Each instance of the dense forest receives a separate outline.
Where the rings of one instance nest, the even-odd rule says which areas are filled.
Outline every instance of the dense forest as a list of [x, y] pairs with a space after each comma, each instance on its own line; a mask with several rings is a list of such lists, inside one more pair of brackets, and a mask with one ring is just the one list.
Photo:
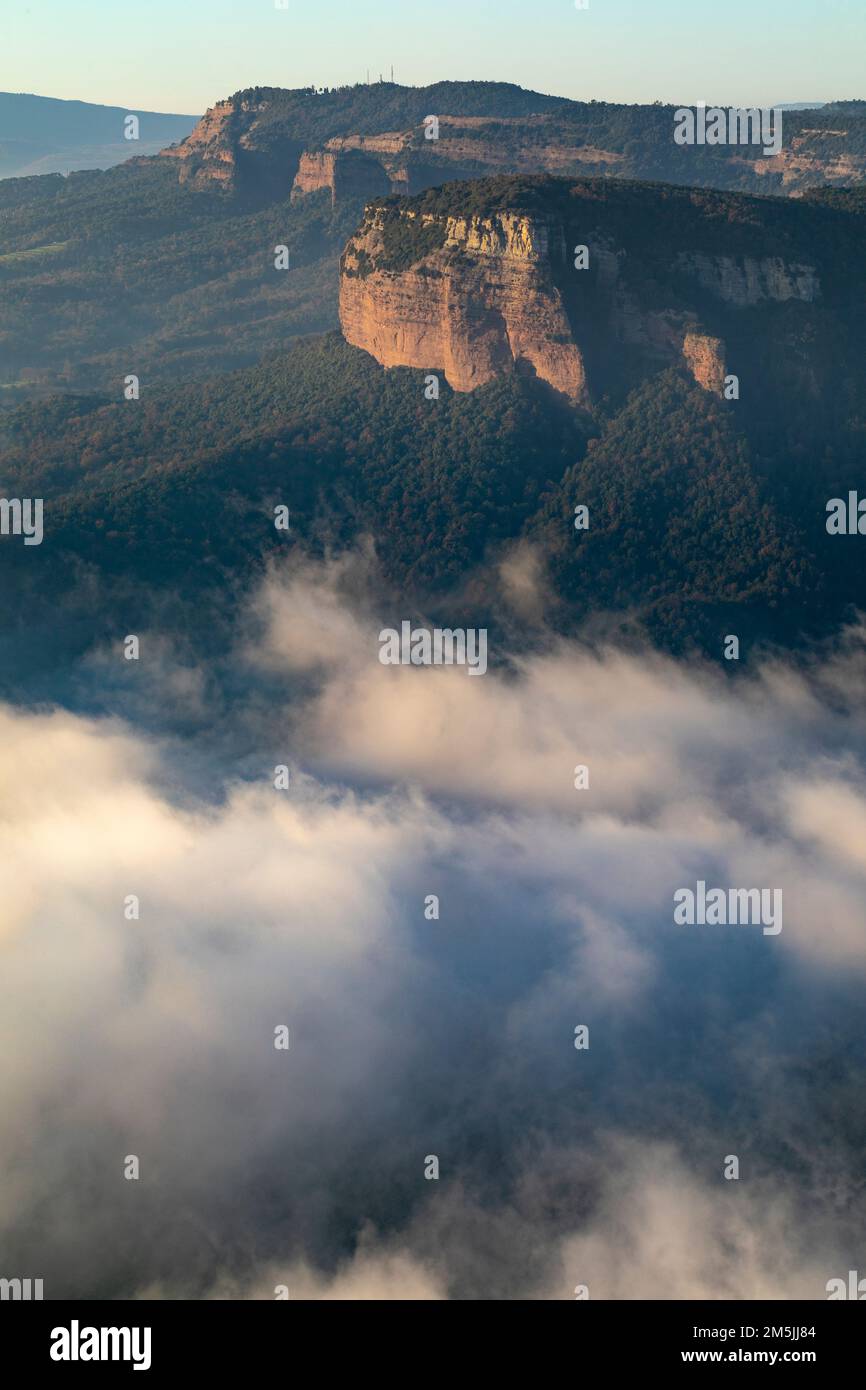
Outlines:
[[[825, 535], [825, 502], [856, 476], [857, 421], [815, 452], [763, 404], [740, 411], [697, 388], [684, 373], [668, 370], [590, 416], [563, 405], [540, 383], [512, 373], [471, 394], [425, 399], [423, 372], [382, 368], [333, 334], [301, 342], [274, 360], [209, 382], [155, 390], [139, 403], [69, 396], [25, 404], [3, 417], [0, 483], [7, 494], [45, 497], [45, 539], [40, 547], [0, 546], [0, 578], [5, 596], [0, 651], [16, 651], [3, 665], [8, 679], [56, 656], [58, 644], [75, 652], [151, 620], [158, 606], [162, 623], [196, 641], [216, 642], [230, 606], [282, 550], [320, 555], [373, 538], [383, 578], [408, 610], [489, 626], [513, 642], [522, 640], [500, 595], [497, 566], [509, 545], [522, 536], [535, 545], [551, 584], [550, 624], [568, 632], [607, 613], [608, 630], [638, 631], [677, 651], [697, 643], [717, 656], [721, 634], [792, 642], [834, 628], [863, 599], [866, 573], [858, 544]], [[291, 533], [274, 529], [274, 506], [291, 507]], [[590, 507], [590, 529], [574, 531], [576, 505]]]
[[[269, 129], [276, 136], [289, 132], [307, 148], [315, 148], [348, 131], [372, 135], [420, 127], [428, 114], [487, 118], [484, 125], [455, 126], [453, 133], [470, 140], [497, 139], [505, 145], [516, 135], [512, 122], [520, 121], [520, 138], [543, 144], [559, 143], [599, 148], [627, 155], [626, 175], [645, 177], [673, 178], [678, 183], [677, 152], [671, 137], [676, 106], [664, 103], [627, 104], [598, 101], [580, 101], [528, 91], [510, 83], [477, 82], [441, 82], [419, 89], [388, 82], [361, 84], [318, 91], [257, 87], [237, 91], [230, 99], [239, 105], [263, 109], [256, 120], [266, 141]], [[837, 102], [818, 109], [783, 111], [785, 143], [814, 132], [820, 146], [824, 133], [833, 153], [838, 153], [839, 115], [846, 116], [845, 152], [866, 154], [866, 102]], [[723, 187], [738, 188], [736, 170], [723, 172], [720, 167], [730, 155], [725, 146], [709, 146], [689, 152], [703, 161]], [[424, 130], [414, 131], [413, 145], [424, 148]], [[722, 100], [719, 105], [726, 110], [731, 104]], [[500, 126], [486, 124], [500, 118]]]
[[[424, 396], [424, 372], [382, 368], [335, 333], [338, 256], [363, 214], [363, 199], [333, 202], [326, 187], [298, 199], [199, 188], [179, 179], [175, 160], [163, 158], [62, 178], [0, 181], [0, 496], [44, 498], [46, 538], [40, 547], [0, 543], [2, 679], [20, 680], [63, 647], [74, 654], [149, 621], [155, 612], [192, 642], [217, 641], [228, 610], [281, 552], [322, 554], [373, 539], [382, 578], [411, 610], [532, 640], [515, 625], [500, 584], [499, 562], [518, 539], [533, 544], [549, 589], [548, 623], [565, 632], [599, 620], [682, 651], [696, 644], [717, 655], [723, 633], [789, 642], [833, 630], [866, 601], [860, 546], [825, 534], [825, 502], [859, 485], [866, 437], [866, 242], [863, 189], [816, 190], [794, 200], [626, 180], [516, 176], [446, 184], [406, 201], [384, 198], [386, 266], [397, 273], [442, 244], [442, 227], [403, 214], [486, 216], [522, 210], [566, 228], [565, 246], [597, 237], [618, 248], [621, 281], [642, 311], [693, 310], [720, 334], [745, 388], [733, 403], [700, 389], [683, 367], [634, 363], [618, 341], [587, 343], [593, 409], [575, 410], [535, 379], [511, 371], [469, 395]], [[284, 138], [287, 109], [308, 143], [355, 122], [386, 130], [426, 115], [432, 96], [384, 85], [318, 95], [309, 92], [272, 95], [275, 140]], [[682, 259], [711, 255], [807, 267], [821, 285], [814, 297], [723, 304]], [[502, 86], [502, 110], [564, 121], [571, 104]], [[458, 84], [465, 114], [499, 99], [489, 84]], [[561, 290], [572, 322], [593, 307], [587, 290]], [[612, 123], [598, 138], [620, 138], [623, 108], [603, 108], [585, 118]], [[276, 531], [273, 508], [291, 508], [291, 532]], [[141, 399], [124, 400], [124, 378], [140, 377]], [[589, 530], [573, 528], [577, 505], [590, 508]], [[289, 247], [290, 269], [275, 269], [275, 246]]]
[[[360, 204], [348, 204], [334, 211], [327, 193], [255, 207], [180, 186], [170, 161], [150, 161], [62, 178], [0, 182], [3, 234], [0, 244], [0, 401], [50, 389], [122, 391], [124, 377], [132, 372], [145, 381], [179, 381], [258, 361], [267, 351], [280, 349], [291, 336], [335, 327], [338, 255], [358, 217]], [[275, 270], [275, 246], [289, 248], [289, 270]]]

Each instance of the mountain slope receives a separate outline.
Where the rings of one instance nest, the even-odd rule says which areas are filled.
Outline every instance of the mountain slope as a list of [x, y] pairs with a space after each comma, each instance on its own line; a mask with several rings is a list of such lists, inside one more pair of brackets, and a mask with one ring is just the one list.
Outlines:
[[[94, 168], [107, 169], [136, 155], [154, 155], [169, 143], [184, 139], [195, 126], [198, 117], [138, 111], [134, 108], [111, 107], [26, 94], [0, 92], [0, 179], [59, 173]], [[139, 119], [139, 140], [125, 139], [124, 122], [131, 113]]]
[[[322, 92], [252, 88], [211, 109], [187, 139], [153, 159], [135, 158], [105, 172], [0, 181], [0, 405], [58, 389], [119, 392], [128, 373], [150, 384], [218, 374], [283, 349], [289, 337], [337, 326], [338, 257], [368, 202], [393, 188], [403, 193], [461, 178], [551, 167], [557, 174], [664, 178], [669, 182], [797, 191], [801, 202], [817, 195], [803, 188], [812, 180], [831, 196], [828, 180], [859, 178], [854, 164], [866, 153], [866, 119], [858, 111], [786, 113], [785, 139], [803, 167], [792, 184], [768, 170], [757, 173], [740, 149], [678, 147], [673, 140], [673, 108], [571, 102], [503, 84], [478, 82], [409, 89], [386, 83]], [[424, 120], [439, 112], [438, 140], [426, 140]], [[289, 248], [290, 269], [274, 269], [278, 246]], [[818, 164], [809, 172], [803, 139]], [[855, 196], [853, 185], [838, 196]]]
[[[34, 548], [9, 535], [0, 541], [0, 580], [6, 600], [0, 626], [10, 679], [64, 647], [77, 651], [149, 623], [197, 642], [216, 642], [230, 607], [286, 548], [325, 552], [375, 541], [382, 578], [402, 610], [526, 639], [500, 581], [500, 561], [516, 543], [531, 547], [544, 587], [546, 620], [566, 632], [588, 623], [649, 633], [658, 644], [682, 651], [696, 642], [718, 657], [724, 635], [798, 643], [807, 635], [833, 632], [866, 602], [866, 554], [858, 536], [830, 537], [826, 530], [827, 501], [861, 487], [866, 416], [864, 198], [851, 190], [789, 200], [599, 179], [508, 178], [449, 185], [411, 200], [387, 199], [369, 207], [343, 258], [344, 287], [373, 297], [373, 329], [392, 348], [386, 371], [357, 333], [354, 347], [335, 334], [305, 340], [236, 372], [163, 385], [144, 379], [140, 400], [123, 400], [119, 385], [134, 359], [115, 347], [115, 390], [51, 397], [0, 412], [0, 494], [44, 498], [45, 540]], [[245, 240], [251, 227], [263, 248], [293, 216], [299, 257], [339, 231], [343, 210], [323, 195], [242, 210], [238, 199], [178, 185], [166, 160], [67, 181], [52, 215], [78, 197], [86, 242], [138, 300], [143, 326], [160, 286], [175, 285], [174, 304], [190, 304], [190, 326], [211, 344], [214, 330], [196, 300], [203, 250], [219, 283], [241, 255], [268, 257]], [[418, 325], [434, 325], [444, 303], [449, 317], [450, 362], [437, 355], [444, 338], [418, 341]], [[48, 277], [32, 281], [46, 336], [58, 321]], [[107, 233], [86, 193], [99, 180], [113, 222]], [[45, 206], [27, 199], [17, 205], [19, 223], [45, 218]], [[581, 363], [581, 390], [551, 371], [564, 362]], [[137, 217], [143, 177], [152, 180], [148, 221]], [[589, 250], [589, 269], [576, 270], [572, 250], [582, 237]], [[276, 505], [291, 508], [291, 533], [274, 530]], [[739, 396], [727, 397], [715, 371], [738, 377]], [[429, 372], [442, 373], [438, 398], [427, 392]], [[577, 507], [588, 507], [589, 526], [575, 528]], [[531, 272], [509, 281], [509, 260]]]
[[[288, 202], [256, 206], [179, 186], [173, 169], [165, 161], [145, 160], [100, 173], [0, 183], [0, 400], [61, 389], [98, 390], [122, 396], [124, 376], [133, 372], [147, 388], [155, 382], [184, 380], [256, 361], [268, 351], [280, 350], [293, 334], [324, 330], [336, 324], [338, 254], [358, 216], [358, 208], [333, 209], [323, 194], [293, 206]], [[290, 270], [276, 271], [274, 248], [281, 243], [290, 249]]]
[[754, 143], [681, 145], [675, 142], [676, 106], [579, 102], [530, 92], [509, 84], [482, 82], [442, 82], [426, 88], [407, 88], [391, 83], [323, 90], [246, 89], [210, 109], [192, 135], [167, 154], [179, 164], [181, 179], [197, 186], [236, 190], [270, 181], [275, 196], [326, 186], [336, 197], [341, 180], [373, 197], [387, 190], [409, 195], [454, 179], [508, 173], [598, 174], [752, 192], [797, 193], [810, 186], [858, 183], [866, 180], [866, 114], [855, 108], [784, 112], [781, 148], [769, 151], [754, 130]]
[[765, 199], [617, 180], [507, 179], [455, 183], [408, 200], [389, 198], [369, 206], [341, 261], [340, 314], [345, 337], [387, 366], [402, 365], [443, 372], [454, 389], [470, 390], [516, 364], [583, 406], [642, 377], [651, 366], [684, 365], [702, 387], [720, 397], [731, 374], [739, 378], [743, 396], [772, 393], [812, 402], [851, 391], [861, 401], [866, 395], [866, 378], [858, 345], [866, 328], [866, 273], [862, 258], [864, 219], [858, 210], [804, 200]]
[[[372, 537], [397, 610], [467, 626], [483, 624], [518, 646], [526, 635], [503, 599], [498, 566], [508, 547], [522, 539], [533, 547], [550, 589], [544, 612], [549, 624], [567, 632], [589, 621], [650, 634], [656, 643], [679, 651], [696, 642], [717, 657], [725, 633], [797, 643], [806, 634], [833, 631], [866, 596], [866, 561], [856, 538], [827, 538], [825, 501], [857, 477], [856, 430], [841, 429], [815, 454], [774, 425], [775, 454], [761, 451], [762, 418], [734, 412], [676, 370], [649, 376], [617, 406], [588, 415], [558, 402], [539, 381], [508, 372], [473, 392], [426, 400], [422, 373], [398, 368], [386, 373], [366, 354], [332, 335], [298, 344], [281, 358], [210, 383], [156, 390], [147, 402], [115, 404], [66, 397], [6, 412], [0, 431], [0, 483], [6, 494], [45, 498], [45, 540], [35, 549], [7, 537], [0, 546], [0, 580], [6, 600], [0, 626], [0, 664], [11, 681], [55, 660], [60, 649], [75, 651], [147, 626], [213, 647], [228, 615], [269, 561], [287, 550], [337, 551]], [[291, 508], [291, 534], [275, 531], [273, 508], [280, 503]], [[575, 532], [575, 506], [590, 507], [590, 529]]]

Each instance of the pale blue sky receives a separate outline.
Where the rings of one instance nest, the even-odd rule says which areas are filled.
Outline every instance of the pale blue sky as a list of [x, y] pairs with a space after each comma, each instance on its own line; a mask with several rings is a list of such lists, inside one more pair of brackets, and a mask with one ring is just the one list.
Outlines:
[[397, 81], [417, 86], [446, 78], [508, 80], [537, 90], [586, 99], [762, 104], [866, 96], [866, 0], [589, 0], [589, 10], [578, 11], [573, 0], [289, 0], [288, 10], [277, 10], [272, 0], [49, 0], [27, 4], [9, 2], [1, 25], [0, 88], [144, 109], [197, 113], [234, 90], [253, 85], [337, 85], [388, 72], [393, 61]]

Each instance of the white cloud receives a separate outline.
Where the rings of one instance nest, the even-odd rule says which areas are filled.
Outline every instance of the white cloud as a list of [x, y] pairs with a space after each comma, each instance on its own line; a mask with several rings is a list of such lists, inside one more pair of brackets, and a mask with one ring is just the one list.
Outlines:
[[[864, 719], [842, 694], [856, 689], [854, 657], [804, 675], [776, 663], [735, 684], [714, 669], [560, 643], [473, 681], [462, 671], [383, 668], [376, 659], [379, 618], [340, 595], [349, 572], [328, 573], [268, 586], [257, 604], [265, 635], [246, 660], [312, 683], [269, 715], [271, 740], [299, 750], [289, 792], [274, 790], [270, 754], [255, 777], [213, 757], [209, 781], [186, 785], [174, 744], [113, 721], [0, 709], [0, 832], [5, 891], [0, 906], [0, 1108], [0, 1240], [65, 1290], [185, 1291], [200, 1296], [272, 1297], [271, 1278], [301, 1297], [446, 1297], [496, 1280], [469, 1243], [471, 1231], [509, 1232], [513, 1297], [571, 1297], [568, 1283], [589, 1282], [598, 1297], [805, 1296], [842, 1247], [818, 1219], [793, 1274], [785, 1225], [799, 1180], [776, 1175], [784, 1200], [766, 1202], [767, 1186], [723, 1185], [693, 1135], [714, 1130], [711, 1109], [689, 1114], [677, 1089], [711, 1084], [719, 1029], [773, 1059], [769, 1024], [741, 1011], [738, 980], [766, 979], [768, 1016], [784, 1015], [789, 994], [854, 987], [866, 971], [863, 929]], [[724, 886], [782, 886], [785, 930], [772, 941], [747, 928], [673, 928], [672, 891], [701, 877]], [[585, 1113], [590, 1175], [568, 1220], [550, 1227], [562, 1169], [542, 1156]], [[666, 1149], [641, 1136], [657, 1094], [677, 1130]], [[618, 1141], [602, 1155], [597, 1127], [616, 1096]], [[634, 1080], [650, 1046], [659, 1048], [657, 1092]], [[592, 1052], [581, 1062], [571, 1044], [574, 1023], [592, 1022]], [[673, 1065], [662, 1049], [679, 1028], [695, 1050]], [[442, 1149], [443, 1182], [424, 1182], [423, 1158]], [[723, 963], [707, 1017], [689, 1010]], [[125, 1154], [140, 1155], [142, 1183], [123, 1182]], [[591, 792], [573, 789], [575, 764], [590, 765]], [[290, 1052], [273, 1050], [274, 1026], [290, 1026]], [[426, 921], [424, 899], [440, 894], [441, 920]], [[141, 920], [125, 920], [124, 898], [139, 895]], [[491, 1193], [477, 1193], [478, 1172], [488, 1172]], [[506, 1185], [487, 1147], [512, 1175]]]

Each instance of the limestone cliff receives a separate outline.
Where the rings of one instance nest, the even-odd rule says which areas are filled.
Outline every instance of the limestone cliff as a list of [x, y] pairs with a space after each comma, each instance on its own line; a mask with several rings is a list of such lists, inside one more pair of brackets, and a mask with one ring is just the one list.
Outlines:
[[[866, 114], [846, 116], [842, 126], [838, 114], [785, 112], [784, 143], [778, 155], [765, 157], [762, 146], [678, 146], [674, 141], [674, 107], [571, 102], [482, 83], [441, 84], [423, 90], [384, 84], [330, 91], [252, 88], [212, 107], [187, 139], [163, 153], [177, 162], [180, 179], [196, 188], [242, 189], [256, 187], [281, 198], [292, 188], [295, 197], [326, 187], [336, 202], [360, 192], [371, 198], [383, 190], [410, 195], [457, 179], [505, 174], [603, 175], [752, 192], [800, 195], [809, 187], [861, 184], [866, 180]], [[362, 162], [346, 164], [346, 178], [341, 187], [340, 171], [351, 153], [363, 156]], [[435, 132], [426, 124], [435, 115]]]
[[778, 256], [760, 257], [735, 257], [727, 255], [708, 256], [700, 253], [680, 254], [680, 263], [702, 285], [727, 302], [740, 306], [752, 306], [768, 300], [780, 302], [795, 299], [807, 302], [814, 302], [819, 296], [820, 288], [815, 267], [807, 264], [787, 264]]
[[280, 198], [289, 193], [303, 147], [289, 129], [273, 122], [270, 101], [253, 97], [235, 96], [210, 108], [185, 140], [164, 150], [161, 157], [177, 161], [179, 182], [198, 190], [220, 189], [229, 193], [253, 192], [257, 196]]
[[299, 197], [327, 186], [335, 203], [359, 191], [370, 199], [386, 191], [410, 196], [453, 179], [497, 173], [615, 173], [624, 160], [623, 154], [583, 144], [577, 145], [543, 138], [543, 125], [535, 118], [516, 119], [443, 116], [438, 119], [437, 139], [428, 141], [423, 124], [406, 130], [368, 136], [359, 134], [330, 138], [321, 150], [303, 152], [293, 188], [293, 197]]
[[528, 368], [572, 400], [588, 403], [586, 376], [580, 349], [573, 340], [563, 299], [550, 274], [549, 228], [526, 217], [504, 214], [494, 219], [445, 219], [441, 248], [398, 275], [374, 269], [383, 252], [384, 214], [374, 213], [344, 253], [341, 281], [340, 314], [344, 334], [348, 341], [367, 350], [386, 366], [403, 365], [442, 370], [452, 387], [465, 392], [485, 383], [510, 363]]
[[237, 162], [232, 127], [238, 113], [234, 101], [229, 100], [218, 103], [208, 110], [185, 140], [163, 151], [163, 157], [178, 160], [180, 182], [200, 187], [215, 184], [225, 187], [233, 187], [237, 176]]
[[[407, 366], [442, 373], [456, 391], [470, 391], [510, 368], [533, 374], [576, 404], [588, 406], [618, 377], [671, 365], [684, 367], [704, 390], [721, 394], [729, 364], [728, 334], [740, 341], [749, 336], [743, 313], [761, 306], [799, 304], [804, 312], [822, 296], [818, 269], [801, 258], [709, 249], [717, 208], [695, 205], [689, 189], [670, 192], [665, 227], [649, 223], [643, 202], [659, 217], [658, 196], [652, 189], [588, 181], [579, 187], [564, 180], [540, 180], [534, 207], [460, 213], [461, 198], [471, 207], [484, 199], [477, 184], [453, 185], [426, 199], [380, 201], [369, 206], [341, 261], [340, 320], [346, 341], [371, 353], [384, 367]], [[511, 180], [491, 184], [499, 200], [507, 199]], [[526, 194], [525, 184], [513, 181], [516, 199]], [[740, 230], [740, 242], [750, 234], [747, 222]]]
[[389, 193], [392, 189], [392, 183], [379, 161], [356, 146], [345, 149], [329, 149], [316, 153], [302, 152], [292, 187], [292, 200], [326, 188], [331, 196], [332, 207], [345, 199], [370, 199]]

